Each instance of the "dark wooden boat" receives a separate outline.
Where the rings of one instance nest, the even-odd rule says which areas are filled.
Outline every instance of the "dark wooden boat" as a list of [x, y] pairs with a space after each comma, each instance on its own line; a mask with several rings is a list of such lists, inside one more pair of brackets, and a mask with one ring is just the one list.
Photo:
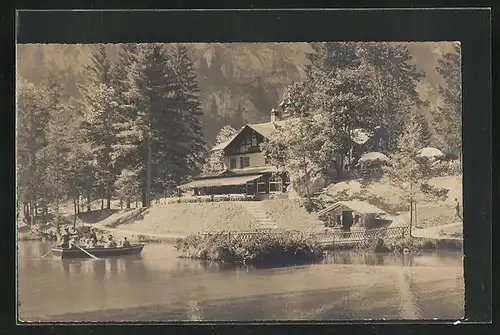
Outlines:
[[[98, 258], [120, 256], [133, 255], [137, 255], [141, 253], [145, 244], [133, 244], [128, 247], [122, 247], [106, 248], [103, 246], [99, 246], [91, 248], [82, 248], [87, 252]], [[57, 257], [62, 259], [75, 258], [92, 258], [88, 254], [81, 250], [75, 247], [70, 248], [54, 247], [52, 249], [52, 254]]]

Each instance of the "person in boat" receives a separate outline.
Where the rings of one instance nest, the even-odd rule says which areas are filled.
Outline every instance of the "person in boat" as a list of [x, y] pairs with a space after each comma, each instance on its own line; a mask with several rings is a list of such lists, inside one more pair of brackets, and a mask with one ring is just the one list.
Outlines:
[[92, 228], [90, 233], [89, 236], [89, 245], [93, 246], [94, 248], [97, 245], [98, 239], [94, 228]]
[[121, 244], [122, 247], [130, 247], [130, 243], [127, 238], [128, 237], [124, 237], [124, 239]]
[[69, 248], [71, 243], [73, 242], [71, 238], [77, 235], [76, 233], [70, 233], [69, 229], [67, 228], [66, 227], [65, 232], [61, 237], [61, 241], [60, 247], [65, 248]]
[[112, 235], [109, 235], [108, 238], [108, 240], [105, 245], [106, 248], [113, 248], [117, 247], [116, 242], [114, 240]]

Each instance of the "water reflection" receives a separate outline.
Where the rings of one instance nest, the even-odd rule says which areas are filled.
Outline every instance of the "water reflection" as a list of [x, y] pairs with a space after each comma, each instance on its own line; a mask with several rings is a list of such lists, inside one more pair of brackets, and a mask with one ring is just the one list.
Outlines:
[[20, 314], [22, 318], [42, 319], [48, 314], [52, 321], [65, 321], [86, 320], [92, 321], [205, 320], [334, 319], [358, 318], [398, 318], [461, 317], [463, 309], [462, 257], [459, 253], [391, 255], [384, 254], [343, 252], [331, 253], [320, 263], [276, 268], [262, 268], [233, 266], [178, 258], [175, 249], [167, 245], [147, 245], [141, 256], [122, 257], [103, 259], [65, 260], [39, 257], [47, 252], [50, 245], [37, 242], [20, 243], [19, 256], [19, 286]]
[[139, 256], [128, 256], [126, 257], [106, 258], [94, 260], [95, 259], [65, 259], [59, 260], [66, 278], [72, 278], [84, 276], [91, 276], [96, 280], [103, 280], [107, 279], [112, 280], [122, 276], [130, 275], [133, 272], [140, 272], [145, 270], [144, 264], [140, 262], [142, 258]]

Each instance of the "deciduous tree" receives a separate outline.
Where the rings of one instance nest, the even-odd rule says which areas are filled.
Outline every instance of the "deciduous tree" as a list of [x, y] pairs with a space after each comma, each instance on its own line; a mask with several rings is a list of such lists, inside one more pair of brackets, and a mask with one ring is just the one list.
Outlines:
[[[224, 171], [224, 150], [213, 150], [209, 152], [209, 155], [203, 167], [203, 174], [215, 174], [220, 173]], [[233, 127], [227, 125], [222, 127], [216, 137], [215, 146], [227, 141], [237, 132]]]

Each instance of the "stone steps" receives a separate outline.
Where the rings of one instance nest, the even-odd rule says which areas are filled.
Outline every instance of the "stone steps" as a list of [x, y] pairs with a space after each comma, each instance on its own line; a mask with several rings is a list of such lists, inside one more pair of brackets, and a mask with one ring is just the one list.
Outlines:
[[248, 201], [243, 203], [245, 208], [249, 214], [253, 216], [253, 217], [257, 222], [260, 229], [272, 229], [277, 227], [276, 223], [268, 217], [266, 213], [263, 209], [260, 204], [260, 202], [254, 201]]

